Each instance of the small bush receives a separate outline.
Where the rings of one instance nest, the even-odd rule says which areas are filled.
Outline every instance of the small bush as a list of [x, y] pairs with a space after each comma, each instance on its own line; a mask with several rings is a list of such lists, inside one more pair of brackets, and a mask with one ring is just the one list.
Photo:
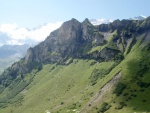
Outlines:
[[146, 100], [141, 100], [144, 102], [146, 102]]
[[61, 102], [61, 105], [65, 104], [63, 103], [65, 102]]
[[124, 102], [120, 102], [119, 106], [115, 109], [121, 110], [119, 109], [121, 109], [125, 106], [127, 106]]
[[132, 97], [136, 97], [138, 95], [134, 94], [131, 94]]
[[98, 62], [94, 61], [90, 63], [90, 67], [91, 66], [97, 63]]
[[130, 95], [128, 93], [124, 93], [123, 96], [125, 96]]
[[37, 69], [39, 71], [41, 71], [43, 68], [42, 64], [38, 66]]
[[75, 103], [74, 103], [67, 108], [70, 109], [76, 109], [80, 107], [81, 107], [81, 103], [79, 102]]
[[146, 90], [142, 89], [139, 91], [143, 92]]
[[118, 83], [114, 91], [114, 92], [117, 96], [121, 95], [123, 91], [126, 87], [127, 86], [123, 83]]
[[150, 86], [150, 83], [147, 83], [139, 81], [138, 83], [137, 81], [137, 85], [141, 87], [142, 88], [146, 88]]
[[94, 85], [96, 84], [99, 77], [101, 73], [100, 74], [100, 70], [96, 69], [94, 69], [90, 77], [90, 80], [93, 86]]
[[101, 107], [99, 111], [96, 113], [103, 113], [108, 110], [111, 106], [112, 105], [107, 104], [109, 103], [104, 102]]
[[129, 97], [128, 96], [128, 100], [131, 100], [133, 98]]

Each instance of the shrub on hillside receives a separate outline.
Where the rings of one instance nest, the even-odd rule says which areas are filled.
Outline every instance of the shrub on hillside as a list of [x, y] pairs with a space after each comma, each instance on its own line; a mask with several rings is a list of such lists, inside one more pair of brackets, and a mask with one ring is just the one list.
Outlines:
[[107, 104], [109, 103], [104, 102], [101, 107], [97, 113], [103, 113], [108, 110], [111, 106], [112, 105]]
[[127, 86], [123, 83], [118, 83], [114, 91], [114, 92], [117, 96], [121, 95], [123, 91], [126, 87]]
[[115, 108], [119, 110], [121, 109], [125, 106], [127, 106], [124, 102], [120, 102], [118, 107]]

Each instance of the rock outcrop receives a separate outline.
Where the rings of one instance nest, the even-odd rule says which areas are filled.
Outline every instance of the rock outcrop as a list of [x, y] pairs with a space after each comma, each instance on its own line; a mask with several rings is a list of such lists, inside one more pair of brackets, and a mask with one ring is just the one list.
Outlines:
[[91, 47], [94, 46], [96, 46], [104, 44], [106, 42], [103, 35], [101, 35], [95, 27], [90, 23], [88, 19], [86, 19], [81, 23], [76, 20], [77, 19], [73, 19], [71, 20], [66, 22], [62, 24], [62, 26], [58, 29], [54, 31], [47, 37], [45, 41], [42, 42], [38, 45], [33, 48], [31, 48], [29, 49], [25, 58], [26, 61], [33, 61], [45, 63], [54, 62], [58, 62], [62, 60], [63, 58], [68, 57], [73, 57], [77, 56], [77, 54], [81, 53], [82, 55], [82, 52], [79, 52], [80, 49], [84, 47], [87, 43], [91, 43]]
[[[42, 65], [43, 64], [52, 63], [56, 63], [65, 64], [64, 62], [69, 58], [73, 58], [92, 59], [100, 61], [105, 61], [120, 60], [120, 61], [124, 58], [124, 54], [127, 55], [131, 48], [135, 43], [138, 39], [134, 38], [144, 34], [142, 33], [147, 33], [150, 29], [150, 17], [146, 18], [148, 19], [142, 20], [116, 20], [113, 22], [109, 24], [102, 24], [98, 26], [94, 26], [90, 23], [88, 19], [85, 19], [82, 23], [76, 20], [77, 19], [72, 19], [68, 21], [63, 23], [61, 27], [54, 31], [50, 33], [50, 35], [42, 42], [36, 46], [32, 48], [29, 48], [25, 57], [18, 62], [13, 64], [13, 65], [2, 74], [0, 78], [0, 83], [8, 85], [18, 76], [20, 76], [29, 72], [33, 69], [41, 69]], [[98, 45], [104, 48], [100, 50], [96, 50], [92, 52], [88, 53], [92, 48], [97, 47]], [[9, 76], [10, 80], [8, 83], [4, 83], [5, 79]], [[114, 31], [116, 31], [116, 34], [113, 34]], [[108, 38], [106, 35], [104, 34], [108, 34]], [[145, 39], [148, 40], [148, 38]]]

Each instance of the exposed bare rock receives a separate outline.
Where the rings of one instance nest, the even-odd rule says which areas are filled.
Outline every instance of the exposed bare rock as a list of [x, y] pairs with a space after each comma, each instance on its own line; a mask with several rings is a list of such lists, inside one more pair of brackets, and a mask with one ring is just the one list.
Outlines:
[[[105, 94], [110, 92], [114, 86], [118, 83], [122, 76], [121, 72], [120, 72], [115, 76], [108, 82], [106, 83], [108, 84], [106, 84], [102, 87], [98, 93], [96, 93], [88, 103], [88, 104], [85, 105], [81, 111], [83, 113], [87, 113], [90, 109], [91, 107], [92, 109], [92, 105], [93, 107], [96, 103], [103, 102], [103, 98], [105, 95]], [[90, 105], [90, 107], [86, 107], [89, 106]], [[87, 109], [84, 109], [85, 108]]]

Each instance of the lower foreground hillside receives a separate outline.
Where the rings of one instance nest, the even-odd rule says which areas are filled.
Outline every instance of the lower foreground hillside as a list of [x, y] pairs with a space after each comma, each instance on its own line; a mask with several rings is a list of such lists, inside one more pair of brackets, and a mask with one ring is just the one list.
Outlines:
[[[77, 50], [73, 44], [68, 50], [68, 43], [64, 42], [66, 45], [61, 48], [55, 48], [55, 51], [49, 50], [48, 46], [46, 45], [50, 39], [48, 39], [35, 48], [30, 48], [25, 58], [19, 62], [14, 64], [3, 73], [0, 77], [0, 113], [105, 113], [137, 113], [150, 112], [150, 60], [149, 58], [150, 54], [149, 31], [142, 32], [129, 30], [128, 28], [120, 28], [111, 32], [105, 31], [108, 36], [102, 36], [101, 26], [99, 28], [92, 26], [85, 20], [83, 28], [87, 30], [84, 35], [87, 35], [86, 33], [89, 29], [91, 31], [88, 35], [95, 38], [101, 42], [94, 42], [94, 39], [91, 43], [85, 42]], [[61, 29], [52, 33], [52, 38], [58, 34], [58, 38], [67, 34], [60, 35], [63, 29], [61, 26]], [[78, 31], [74, 31], [77, 24], [74, 19], [72, 24], [76, 23], [73, 27], [74, 32], [70, 35], [74, 37], [76, 32], [82, 32]], [[92, 30], [98, 33], [91, 34]], [[66, 29], [71, 29], [65, 24]], [[54, 43], [53, 47], [57, 45], [57, 42]], [[82, 44], [82, 40], [77, 40]], [[42, 51], [42, 55], [37, 52]], [[37, 51], [38, 47], [42, 50]], [[67, 55], [65, 57], [64, 50]], [[45, 46], [48, 48], [41, 48]], [[136, 25], [136, 26], [142, 23], [142, 22]], [[77, 46], [80, 43], [76, 43]], [[66, 47], [68, 51], [65, 51]], [[48, 54], [47, 51], [51, 51]], [[101, 31], [96, 31], [98, 29]], [[117, 28], [112, 27], [113, 29]]]

